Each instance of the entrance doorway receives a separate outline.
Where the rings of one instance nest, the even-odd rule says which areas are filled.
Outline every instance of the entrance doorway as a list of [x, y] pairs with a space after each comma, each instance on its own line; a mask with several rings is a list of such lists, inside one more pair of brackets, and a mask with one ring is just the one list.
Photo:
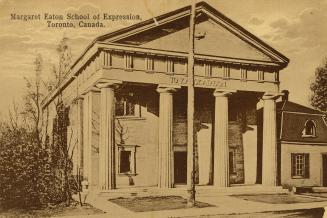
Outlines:
[[186, 184], [187, 180], [187, 152], [177, 151], [175, 151], [174, 154], [174, 178], [175, 184]]
[[323, 170], [322, 175], [322, 183], [324, 187], [327, 187], [327, 154], [322, 154], [322, 172]]

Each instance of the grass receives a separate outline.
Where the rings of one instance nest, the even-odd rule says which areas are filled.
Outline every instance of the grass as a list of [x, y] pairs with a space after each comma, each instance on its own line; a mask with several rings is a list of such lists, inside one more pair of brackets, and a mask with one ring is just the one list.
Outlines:
[[[179, 196], [158, 196], [154, 197], [146, 197], [124, 198], [120, 198], [112, 199], [108, 200], [130, 210], [136, 212], [156, 211], [165, 210], [170, 210], [186, 208], [187, 206], [187, 200]], [[201, 202], [196, 202], [196, 207], [200, 208], [207, 207], [212, 207], [213, 205]]]
[[301, 203], [316, 202], [320, 202], [325, 200], [323, 199], [319, 199], [315, 198], [305, 197], [297, 195], [285, 194], [257, 194], [253, 195], [233, 195], [231, 196], [236, 197], [245, 200], [259, 202], [274, 204], [286, 204]]
[[105, 212], [95, 208], [88, 204], [85, 204], [81, 207], [78, 202], [73, 202], [69, 207], [65, 206], [64, 204], [60, 204], [52, 207], [42, 208], [20, 209], [16, 208], [5, 210], [1, 210], [1, 207], [0, 210], [0, 217], [42, 217], [63, 216], [80, 216], [85, 215], [100, 214]]

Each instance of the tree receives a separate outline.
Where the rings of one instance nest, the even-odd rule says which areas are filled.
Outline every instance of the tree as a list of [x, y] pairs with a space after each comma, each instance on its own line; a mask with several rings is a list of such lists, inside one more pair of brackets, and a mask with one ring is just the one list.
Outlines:
[[327, 111], [327, 58], [325, 58], [322, 64], [316, 68], [315, 73], [315, 79], [313, 83], [312, 81], [310, 88], [313, 93], [310, 99], [311, 103], [312, 106], [326, 113]]
[[53, 136], [52, 144], [43, 138], [47, 139], [48, 131], [42, 132], [42, 124], [47, 129], [48, 121], [42, 122], [42, 114], [41, 101], [45, 95], [45, 88], [49, 83], [58, 87], [64, 78], [69, 72], [71, 59], [70, 49], [67, 42], [68, 40], [65, 36], [58, 46], [57, 50], [59, 57], [59, 62], [57, 67], [53, 66], [53, 75], [56, 77], [50, 81], [46, 82], [42, 79], [43, 61], [41, 55], [37, 54], [33, 63], [35, 68], [33, 77], [25, 78], [26, 82], [27, 91], [23, 98], [23, 107], [19, 108], [14, 102], [12, 109], [9, 110], [9, 121], [0, 123], [0, 205], [2, 206], [23, 208], [48, 204], [54, 204], [65, 202], [69, 205], [71, 201], [72, 191], [76, 181], [72, 176], [72, 157], [75, 145], [71, 140], [73, 133], [67, 137], [67, 129], [69, 125], [68, 112], [68, 108], [64, 105], [61, 93], [55, 101], [57, 118], [56, 125]]
[[41, 128], [42, 130], [41, 107], [41, 101], [44, 97], [44, 89], [40, 86], [44, 85], [42, 78], [41, 79], [42, 74], [43, 62], [41, 54], [37, 54], [35, 58], [34, 64], [35, 68], [35, 75], [31, 78], [24, 77], [26, 82], [27, 92], [23, 97], [24, 101], [24, 108], [22, 112], [26, 120], [32, 122], [32, 131], [37, 141], [39, 147], [43, 146], [42, 145], [42, 134]]
[[[79, 189], [78, 181], [74, 179], [72, 169], [73, 171], [72, 161], [73, 155], [77, 142], [72, 140], [74, 132], [70, 130], [70, 135], [67, 135], [69, 123], [69, 107], [66, 106], [63, 100], [62, 92], [60, 92], [54, 101], [56, 112], [55, 127], [53, 130], [53, 137], [51, 149], [52, 157], [56, 167], [57, 174], [59, 173], [60, 186], [63, 192], [62, 199], [67, 204], [65, 205], [70, 205], [73, 190]], [[54, 76], [54, 80], [52, 82], [55, 88], [59, 87], [63, 80], [70, 70], [71, 60], [71, 50], [69, 44], [69, 40], [67, 37], [63, 37], [58, 46], [57, 45], [57, 49], [59, 60], [58, 66], [53, 65], [52, 70], [52, 75]]]
[[71, 48], [69, 45], [69, 40], [70, 39], [65, 36], [64, 36], [58, 45], [56, 50], [58, 54], [58, 64], [56, 65], [52, 65], [52, 74], [53, 78], [49, 80], [49, 85], [54, 86], [52, 87], [57, 88], [61, 83], [65, 77], [69, 72], [71, 64], [72, 58]]

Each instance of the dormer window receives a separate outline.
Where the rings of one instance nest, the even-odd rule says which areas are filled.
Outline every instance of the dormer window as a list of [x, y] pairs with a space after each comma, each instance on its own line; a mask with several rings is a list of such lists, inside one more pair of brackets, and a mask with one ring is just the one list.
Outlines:
[[314, 121], [312, 120], [307, 120], [305, 124], [305, 127], [303, 131], [302, 132], [302, 137], [316, 137], [316, 125]]

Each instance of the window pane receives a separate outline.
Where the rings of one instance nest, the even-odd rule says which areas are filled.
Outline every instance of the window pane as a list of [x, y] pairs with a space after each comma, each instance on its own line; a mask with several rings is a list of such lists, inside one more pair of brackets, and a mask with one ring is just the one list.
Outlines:
[[116, 106], [115, 110], [116, 116], [135, 116], [135, 105], [134, 100], [128, 97], [127, 98], [123, 97], [119, 99], [118, 98], [116, 102]]
[[120, 154], [120, 173], [126, 173], [131, 171], [130, 168], [130, 161], [131, 151], [121, 151]]
[[121, 100], [117, 101], [115, 107], [116, 105], [115, 111], [117, 116], [123, 116], [124, 114], [124, 101], [123, 99], [119, 99]]
[[292, 172], [292, 176], [297, 176], [301, 178], [309, 178], [309, 154], [291, 154]]
[[130, 115], [130, 116], [135, 114], [135, 112], [134, 107], [135, 109], [134, 105], [135, 107], [134, 103], [130, 102], [127, 102], [126, 107], [127, 105], [126, 111], [126, 115]]

